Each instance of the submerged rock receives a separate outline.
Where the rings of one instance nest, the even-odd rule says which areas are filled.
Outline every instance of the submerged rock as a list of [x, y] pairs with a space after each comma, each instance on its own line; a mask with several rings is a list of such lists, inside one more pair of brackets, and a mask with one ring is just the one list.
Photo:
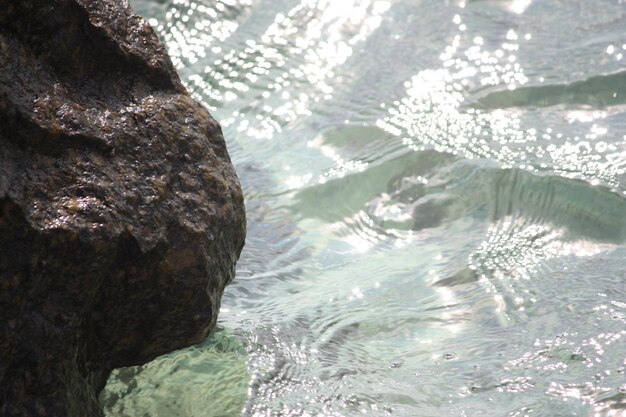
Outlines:
[[0, 0], [0, 416], [97, 416], [102, 414], [96, 398], [112, 368], [144, 363], [160, 354], [201, 341], [215, 324], [223, 288], [233, 278], [235, 264], [244, 243], [245, 221], [242, 192], [217, 122], [183, 88], [166, 53], [150, 27], [121, 0]]

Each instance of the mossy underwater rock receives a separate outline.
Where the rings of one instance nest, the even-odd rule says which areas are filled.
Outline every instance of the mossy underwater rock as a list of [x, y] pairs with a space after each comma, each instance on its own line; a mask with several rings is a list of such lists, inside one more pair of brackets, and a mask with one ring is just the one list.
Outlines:
[[113, 368], [145, 363], [160, 354], [201, 341], [215, 325], [222, 292], [231, 279], [245, 238], [245, 215], [241, 187], [229, 158], [219, 125], [184, 89], [164, 49], [151, 28], [131, 10], [125, 0], [0, 0], [0, 416], [102, 416], [97, 396]]

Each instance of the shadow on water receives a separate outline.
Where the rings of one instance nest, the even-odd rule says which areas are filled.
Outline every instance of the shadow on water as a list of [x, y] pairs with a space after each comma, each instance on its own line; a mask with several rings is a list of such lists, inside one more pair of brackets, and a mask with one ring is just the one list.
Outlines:
[[[410, 178], [425, 175], [440, 166], [450, 162], [455, 157], [431, 151], [416, 153], [410, 153], [373, 166], [362, 172], [347, 175], [342, 178], [334, 179], [322, 184], [317, 184], [298, 192], [295, 199], [294, 211], [304, 217], [317, 217], [328, 222], [340, 221], [343, 217], [350, 216], [362, 209], [370, 202], [382, 193], [389, 192], [397, 181], [402, 181], [402, 176], [410, 182]], [[417, 183], [415, 193], [423, 194], [423, 187]]]
[[[467, 160], [448, 154], [428, 149], [370, 161], [366, 169], [328, 180], [296, 191], [292, 211], [305, 218], [317, 218], [329, 223], [345, 222], [360, 211], [365, 212], [379, 232], [414, 231], [445, 226], [468, 216], [489, 223], [508, 217], [522, 220], [528, 224], [542, 224], [565, 229], [564, 240], [582, 239], [619, 244], [626, 239], [626, 221], [622, 215], [626, 210], [626, 199], [605, 187], [592, 185], [584, 181], [536, 173], [516, 168], [504, 168], [483, 160]], [[335, 131], [328, 143], [342, 148], [344, 154], [351, 154], [352, 141], [345, 138], [339, 140]], [[372, 146], [372, 141], [365, 141], [365, 146]]]
[[491, 93], [479, 99], [475, 106], [484, 109], [498, 109], [514, 107], [547, 107], [559, 105], [572, 106], [578, 106], [583, 105], [595, 108], [604, 108], [619, 105], [626, 103], [626, 72], [619, 72], [614, 74], [594, 76], [584, 80], [566, 84], [560, 84], [520, 87], [511, 91], [500, 91]]

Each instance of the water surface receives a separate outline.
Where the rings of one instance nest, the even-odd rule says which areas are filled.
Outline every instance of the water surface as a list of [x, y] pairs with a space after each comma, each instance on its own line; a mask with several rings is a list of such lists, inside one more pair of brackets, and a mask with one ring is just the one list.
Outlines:
[[224, 296], [219, 331], [202, 344], [114, 374], [101, 398], [108, 416], [481, 416], [625, 416], [626, 408], [626, 4], [621, 0], [440, 0], [132, 0], [132, 5], [152, 24], [167, 47], [184, 83], [220, 122], [245, 191], [248, 216], [248, 237], [235, 280]]

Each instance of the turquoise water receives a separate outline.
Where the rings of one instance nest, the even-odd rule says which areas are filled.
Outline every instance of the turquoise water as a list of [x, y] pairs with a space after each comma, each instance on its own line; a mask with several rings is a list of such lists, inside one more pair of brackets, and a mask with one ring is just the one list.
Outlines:
[[468, 416], [626, 416], [626, 3], [622, 0], [403, 0], [134, 0], [130, 3], [153, 25], [168, 48], [184, 83], [221, 123], [245, 191], [248, 216], [248, 237], [235, 280], [224, 296], [219, 322], [220, 330], [199, 346], [166, 355], [147, 365], [116, 371], [101, 398], [108, 416]]

